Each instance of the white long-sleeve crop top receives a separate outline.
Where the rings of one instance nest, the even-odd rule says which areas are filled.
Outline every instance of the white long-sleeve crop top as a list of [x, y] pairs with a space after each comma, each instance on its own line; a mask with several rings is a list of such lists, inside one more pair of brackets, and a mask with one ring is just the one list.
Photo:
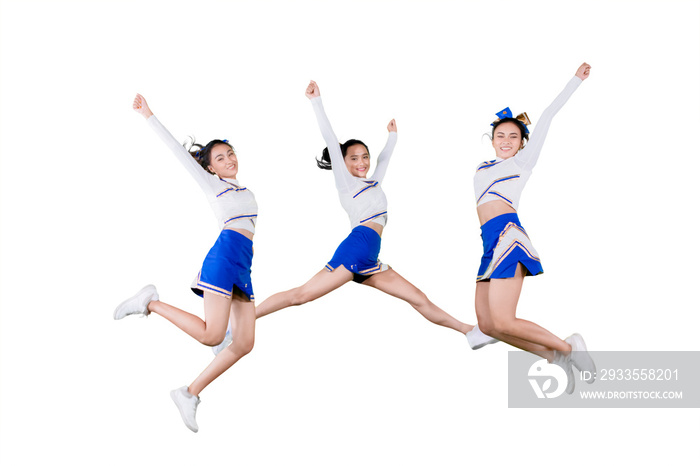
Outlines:
[[320, 97], [310, 99], [323, 137], [329, 150], [332, 168], [341, 204], [349, 217], [352, 229], [369, 221], [385, 225], [387, 217], [387, 200], [381, 186], [384, 177], [397, 140], [397, 132], [389, 132], [387, 143], [377, 158], [376, 165], [372, 178], [360, 178], [354, 176], [347, 170], [337, 138], [325, 113], [322, 102]]
[[191, 155], [170, 133], [159, 121], [155, 116], [151, 116], [147, 121], [150, 126], [197, 182], [204, 192], [215, 214], [221, 229], [243, 229], [254, 233], [258, 210], [254, 194], [248, 189], [240, 185], [236, 179], [223, 179], [206, 171]]
[[574, 76], [562, 91], [542, 114], [526, 146], [512, 157], [504, 160], [498, 157], [494, 160], [482, 163], [478, 166], [474, 179], [474, 187], [477, 207], [485, 203], [496, 200], [502, 201], [513, 207], [517, 211], [521, 194], [538, 159], [552, 120], [555, 115], [559, 111], [582, 82], [580, 78]]

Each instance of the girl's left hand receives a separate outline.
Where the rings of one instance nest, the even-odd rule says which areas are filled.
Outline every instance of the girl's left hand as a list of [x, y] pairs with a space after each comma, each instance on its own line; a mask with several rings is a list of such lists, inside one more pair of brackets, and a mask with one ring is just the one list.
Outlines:
[[584, 62], [578, 69], [575, 75], [581, 79], [582, 80], [588, 79], [590, 71], [591, 67], [590, 65]]
[[395, 119], [392, 119], [389, 123], [387, 127], [387, 130], [390, 132], [397, 132], [397, 128], [396, 124]]

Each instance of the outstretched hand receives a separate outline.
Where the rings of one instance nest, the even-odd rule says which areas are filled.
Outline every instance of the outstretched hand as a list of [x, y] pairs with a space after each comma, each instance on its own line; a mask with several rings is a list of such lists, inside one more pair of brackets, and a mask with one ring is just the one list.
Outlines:
[[396, 119], [392, 119], [387, 126], [387, 130], [390, 132], [397, 132], [397, 126], [395, 120]]
[[320, 97], [320, 91], [318, 86], [316, 82], [312, 80], [311, 80], [306, 90], [305, 94], [307, 98], [312, 99], [316, 97]]
[[144, 97], [139, 94], [137, 94], [134, 100], [133, 105], [133, 109], [138, 113], [143, 116], [147, 119], [153, 114], [148, 105]]
[[584, 80], [588, 78], [590, 73], [591, 66], [588, 64], [584, 62], [578, 69], [575, 75], [578, 77], [582, 80]]

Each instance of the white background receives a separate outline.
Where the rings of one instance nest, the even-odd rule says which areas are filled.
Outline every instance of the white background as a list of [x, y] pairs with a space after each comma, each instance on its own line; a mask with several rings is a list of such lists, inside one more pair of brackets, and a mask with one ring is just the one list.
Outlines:
[[187, 289], [218, 232], [204, 195], [131, 107], [135, 92], [144, 94], [155, 113], [177, 138], [230, 138], [240, 158], [239, 180], [255, 192], [260, 209], [252, 278], [258, 300], [302, 283], [323, 266], [349, 230], [329, 173], [316, 169], [314, 161], [324, 146], [304, 91], [309, 79], [317, 80], [338, 139], [362, 138], [376, 155], [385, 142], [387, 121], [396, 117], [400, 137], [384, 187], [391, 208], [380, 257], [462, 321], [474, 323], [473, 292], [481, 245], [471, 183], [475, 165], [494, 156], [484, 133], [498, 110], [527, 111], [534, 123], [584, 60], [593, 71], [556, 118], [537, 167], [522, 198], [520, 216], [543, 260], [546, 274], [526, 281], [517, 315], [539, 323], [561, 337], [580, 331], [592, 350], [699, 350], [697, 207], [700, 123], [700, 3], [696, 1], [556, 1], [190, 2], [3, 1], [0, 5], [0, 264], [0, 464], [50, 464], [63, 459], [74, 464], [443, 465], [563, 462], [685, 463], [697, 455], [698, 411], [693, 409], [521, 410], [507, 408], [507, 346], [501, 343], [473, 353], [462, 335], [427, 323], [405, 303], [353, 284], [300, 308], [288, 309], [258, 322], [255, 351], [202, 392], [196, 436], [185, 428], [167, 392], [192, 381], [211, 359], [211, 352], [157, 316], [112, 321], [113, 307], [147, 283], [157, 284], [162, 299], [202, 316], [201, 301]]

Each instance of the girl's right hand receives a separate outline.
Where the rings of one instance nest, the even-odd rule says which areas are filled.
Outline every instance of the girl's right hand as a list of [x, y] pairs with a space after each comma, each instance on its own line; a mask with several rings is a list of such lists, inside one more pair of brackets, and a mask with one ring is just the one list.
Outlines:
[[320, 97], [320, 91], [318, 85], [312, 80], [309, 84], [306, 90], [305, 94], [307, 98], [312, 99], [318, 97]]
[[148, 105], [144, 97], [139, 94], [137, 94], [134, 100], [133, 105], [133, 109], [138, 113], [143, 116], [147, 119], [153, 114]]

